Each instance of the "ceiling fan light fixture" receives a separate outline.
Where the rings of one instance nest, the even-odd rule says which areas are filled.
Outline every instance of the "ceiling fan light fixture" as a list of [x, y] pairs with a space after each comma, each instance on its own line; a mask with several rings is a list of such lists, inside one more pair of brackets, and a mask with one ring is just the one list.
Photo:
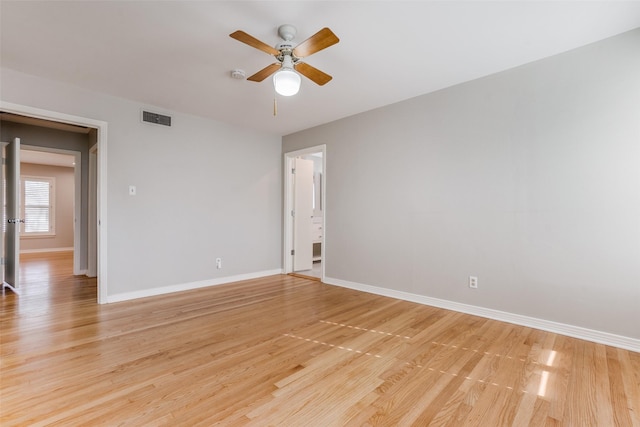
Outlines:
[[229, 37], [276, 57], [278, 62], [272, 63], [246, 79], [255, 82], [262, 82], [268, 77], [273, 75], [273, 81], [275, 92], [283, 96], [291, 96], [297, 94], [300, 88], [301, 80], [301, 75], [306, 77], [321, 87], [331, 80], [331, 76], [300, 60], [329, 47], [339, 42], [339, 38], [327, 27], [322, 29], [295, 47], [292, 41], [296, 35], [296, 28], [291, 25], [281, 25], [278, 29], [278, 34], [282, 41], [273, 47], [240, 30], [231, 33]]
[[277, 93], [283, 96], [291, 96], [297, 94], [299, 90], [301, 83], [301, 79], [300, 75], [291, 69], [284, 68], [279, 71], [275, 73], [273, 79], [275, 90]]

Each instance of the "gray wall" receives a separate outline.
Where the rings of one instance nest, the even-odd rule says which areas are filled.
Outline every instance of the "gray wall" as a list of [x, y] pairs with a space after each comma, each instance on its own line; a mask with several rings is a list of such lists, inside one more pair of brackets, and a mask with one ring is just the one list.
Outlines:
[[[514, 313], [639, 339], [640, 264], [640, 29], [619, 36], [524, 66], [291, 135], [283, 138], [283, 152], [327, 143], [326, 277]], [[479, 290], [468, 289], [469, 275], [479, 276]]]
[[21, 145], [26, 146], [26, 145], [42, 147], [62, 149], [81, 152], [81, 206], [80, 227], [81, 231], [80, 240], [80, 270], [86, 270], [87, 266], [88, 228], [88, 162], [89, 136], [85, 134], [60, 130], [25, 124], [2, 121], [0, 127], [0, 140], [5, 142], [10, 141], [17, 137], [21, 139]]
[[21, 163], [21, 175], [25, 176], [46, 177], [55, 179], [54, 217], [55, 225], [55, 236], [51, 237], [22, 237], [20, 244], [20, 251], [55, 249], [64, 248], [72, 248], [74, 245], [74, 195], [75, 197], [74, 169], [70, 167], [64, 167], [25, 163]]
[[[81, 89], [75, 86], [2, 68], [0, 78], [3, 101], [108, 122], [106, 154], [107, 163], [107, 218], [102, 222], [107, 228], [107, 263], [108, 297], [131, 293], [153, 293], [154, 289], [267, 272], [281, 269], [282, 239], [281, 217], [282, 207], [281, 138], [185, 114], [161, 111], [173, 117], [171, 128], [140, 122], [141, 109], [158, 110], [131, 101]], [[223, 269], [215, 269], [215, 257], [223, 257]], [[128, 196], [128, 185], [137, 186], [137, 196]]]

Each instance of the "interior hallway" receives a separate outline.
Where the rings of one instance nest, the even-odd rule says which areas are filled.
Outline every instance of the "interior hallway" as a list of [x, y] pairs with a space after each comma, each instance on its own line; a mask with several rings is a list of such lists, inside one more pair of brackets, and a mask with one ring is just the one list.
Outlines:
[[20, 303], [22, 307], [33, 307], [46, 301], [50, 304], [57, 302], [69, 302], [93, 298], [97, 300], [97, 279], [84, 276], [73, 276], [73, 251], [64, 251], [62, 252], [34, 253], [20, 254], [20, 267], [21, 293], [20, 298], [10, 298], [11, 291], [6, 290], [4, 295], [16, 303]]

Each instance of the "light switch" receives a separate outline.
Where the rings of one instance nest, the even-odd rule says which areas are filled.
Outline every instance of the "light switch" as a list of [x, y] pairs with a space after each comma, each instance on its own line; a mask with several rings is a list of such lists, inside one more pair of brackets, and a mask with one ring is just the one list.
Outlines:
[[129, 195], [131, 196], [135, 196], [136, 194], [136, 187], [134, 185], [130, 185], [129, 188]]

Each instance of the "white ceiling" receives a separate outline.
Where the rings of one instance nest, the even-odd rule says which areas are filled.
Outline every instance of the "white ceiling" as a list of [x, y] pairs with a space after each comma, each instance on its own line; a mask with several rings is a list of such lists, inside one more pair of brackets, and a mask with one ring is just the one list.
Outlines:
[[[467, 81], [559, 53], [640, 27], [640, 1], [409, 1], [303, 1], [289, 2], [255, 1], [0, 1], [1, 51], [0, 64], [5, 67], [58, 80], [160, 108], [202, 116], [276, 134], [284, 135]], [[231, 79], [230, 70], [241, 67], [250, 75], [272, 62], [271, 56], [228, 37], [238, 28], [271, 45], [277, 44], [277, 27], [287, 22], [298, 27], [297, 44], [326, 25], [342, 40], [338, 44], [309, 57], [306, 62], [333, 76], [333, 80], [321, 88], [305, 78], [299, 94], [290, 98], [278, 97], [278, 117], [273, 117], [273, 91], [270, 78], [261, 83]]]

